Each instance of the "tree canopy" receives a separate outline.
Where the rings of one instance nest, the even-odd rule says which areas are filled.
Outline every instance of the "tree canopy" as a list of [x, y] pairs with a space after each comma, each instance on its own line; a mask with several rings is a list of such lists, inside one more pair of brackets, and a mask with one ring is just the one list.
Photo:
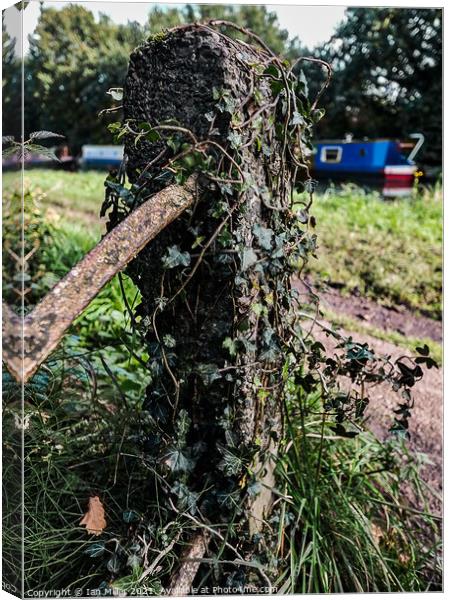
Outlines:
[[[297, 38], [289, 39], [287, 31], [281, 28], [276, 15], [264, 6], [204, 5], [187, 4], [183, 6], [153, 7], [144, 26], [134, 22], [118, 25], [105, 15], [95, 18], [91, 11], [79, 5], [68, 5], [62, 9], [42, 8], [38, 24], [30, 40], [30, 52], [25, 65], [25, 130], [49, 129], [64, 134], [73, 150], [77, 152], [83, 143], [109, 143], [111, 139], [106, 127], [108, 115], [98, 118], [99, 112], [112, 105], [106, 93], [110, 88], [123, 86], [131, 51], [153, 34], [182, 23], [212, 19], [230, 20], [255, 32], [276, 52], [293, 60], [299, 56], [309, 55], [329, 62], [333, 69], [332, 81], [320, 104], [327, 112], [315, 131], [318, 138], [339, 138], [350, 132], [357, 137], [403, 137], [414, 131], [424, 132], [427, 142], [424, 149], [426, 162], [441, 163], [442, 85], [442, 12], [438, 9], [396, 8], [349, 8], [344, 19], [328, 42], [312, 51], [305, 49]], [[15, 133], [20, 124], [18, 109], [14, 100], [21, 77], [12, 51], [13, 45], [5, 29], [3, 35], [4, 134]], [[323, 72], [316, 66], [300, 62], [307, 76], [313, 97], [323, 82]]]
[[349, 8], [346, 13], [346, 18], [337, 29], [332, 39], [319, 50], [320, 57], [329, 62], [334, 70], [331, 86], [322, 101], [327, 113], [317, 130], [317, 134], [326, 137], [342, 137], [346, 132], [362, 137], [403, 137], [417, 130], [426, 135], [425, 157], [432, 162], [441, 161], [442, 85], [442, 15], [439, 9], [389, 8]]

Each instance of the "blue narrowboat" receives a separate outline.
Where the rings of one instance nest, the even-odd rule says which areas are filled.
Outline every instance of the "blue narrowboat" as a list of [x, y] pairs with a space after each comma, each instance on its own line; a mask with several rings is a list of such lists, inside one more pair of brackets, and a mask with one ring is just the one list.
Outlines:
[[123, 145], [97, 145], [87, 144], [82, 146], [82, 152], [80, 162], [81, 169], [109, 169], [113, 167], [119, 167], [123, 159], [124, 149]]
[[393, 140], [385, 139], [356, 141], [349, 138], [345, 140], [333, 141], [320, 141], [315, 145], [312, 168], [314, 175], [318, 180], [337, 179], [379, 180], [392, 186], [404, 186], [413, 183], [417, 170], [414, 160], [424, 141], [424, 136], [420, 134], [411, 134], [410, 139], [417, 141], [404, 143]]

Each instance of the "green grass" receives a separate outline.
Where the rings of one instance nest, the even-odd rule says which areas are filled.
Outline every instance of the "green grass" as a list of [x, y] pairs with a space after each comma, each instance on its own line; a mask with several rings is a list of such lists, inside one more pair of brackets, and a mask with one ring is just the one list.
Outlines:
[[[291, 384], [291, 399], [285, 436], [285, 449], [278, 460], [278, 486], [285, 499], [279, 519], [277, 553], [281, 570], [277, 584], [279, 593], [380, 592], [438, 589], [442, 574], [440, 517], [432, 515], [428, 503], [429, 495], [420, 478], [420, 464], [425, 458], [409, 452], [405, 444], [395, 439], [382, 443], [369, 432], [361, 432], [355, 440], [339, 439], [328, 427], [325, 417], [321, 416], [321, 401], [318, 395], [306, 395]], [[404, 480], [420, 509], [416, 510], [407, 501], [403, 489]]]
[[[145, 516], [158, 510], [145, 495], [145, 483], [152, 472], [140, 453], [140, 438], [147, 427], [141, 408], [148, 379], [146, 346], [131, 327], [119, 280], [114, 278], [73, 325], [61, 346], [26, 386], [25, 410], [29, 419], [26, 437], [26, 557], [28, 586], [36, 590], [84, 587], [92, 588], [115, 577], [107, 564], [119, 547], [123, 573], [128, 557], [143, 562], [132, 543], [129, 523], [124, 521], [123, 511], [134, 510], [145, 523]], [[439, 589], [441, 578], [441, 539], [439, 519], [431, 514], [428, 502], [432, 492], [424, 487], [419, 474], [420, 455], [411, 455], [399, 440], [381, 444], [370, 432], [363, 432], [354, 440], [338, 439], [322, 418], [320, 397], [304, 395], [290, 382], [290, 399], [285, 413], [289, 418], [277, 466], [279, 501], [270, 526], [275, 548], [272, 557], [279, 593], [362, 591], [387, 591]], [[64, 208], [59, 207], [60, 221], [52, 219], [48, 228], [51, 241], [40, 249], [39, 261], [45, 275], [38, 293], [42, 294], [98, 240], [98, 231], [72, 219]], [[108, 528], [101, 537], [90, 540], [78, 525], [92, 491], [102, 496], [108, 509]], [[6, 433], [14, 431], [17, 385], [6, 375]], [[86, 176], [94, 188], [105, 174], [64, 174], [64, 181], [71, 183]], [[344, 212], [337, 201], [319, 198], [316, 205], [330, 203], [326, 212], [330, 228], [331, 205], [342, 223]], [[72, 188], [71, 210], [80, 211], [88, 195]], [[129, 303], [134, 306], [139, 300], [135, 286], [125, 278], [124, 287]], [[20, 532], [6, 529], [6, 547], [18, 547]], [[121, 584], [133, 588], [139, 567], [130, 567]], [[383, 207], [397, 211], [399, 207], [374, 201], [373, 213], [383, 222]], [[400, 484], [406, 480], [419, 508], [409, 506]], [[171, 569], [177, 556], [170, 552], [161, 564], [163, 573]], [[93, 559], [89, 553], [97, 541], [104, 545], [101, 556]], [[138, 583], [156, 593], [158, 577]], [[348, 212], [351, 231], [365, 219]], [[50, 186], [52, 171], [39, 180], [40, 189]], [[425, 212], [424, 208], [399, 205], [400, 211]], [[152, 552], [157, 553], [166, 542], [155, 537]], [[372, 207], [368, 199], [353, 198], [363, 208]], [[51, 196], [43, 202], [44, 206], [55, 206]], [[372, 223], [365, 223], [365, 230], [371, 232]], [[410, 245], [411, 238], [404, 236], [403, 243]], [[92, 203], [98, 194], [92, 191]], [[180, 524], [172, 525], [175, 533]]]
[[[105, 173], [101, 171], [69, 172], [53, 169], [31, 169], [25, 172], [25, 182], [32, 187], [40, 188], [45, 194], [42, 208], [46, 209], [51, 208], [61, 219], [84, 225], [88, 224], [91, 231], [97, 233], [103, 229], [99, 216], [100, 208], [103, 200]], [[16, 173], [8, 172], [3, 174], [3, 191], [14, 191], [20, 183]]]
[[391, 306], [402, 304], [417, 312], [441, 319], [442, 247], [442, 188], [438, 185], [433, 189], [421, 191], [412, 198], [384, 201], [375, 193], [365, 193], [360, 189], [349, 186], [316, 197], [312, 209], [317, 222], [316, 231], [318, 238], [318, 258], [310, 262], [310, 271], [313, 276], [340, 287], [347, 294], [354, 290], [379, 302]]
[[[317, 221], [316, 231], [319, 245], [318, 258], [310, 263], [310, 271], [314, 276], [342, 288], [342, 292], [348, 294], [355, 290], [388, 306], [402, 304], [417, 312], [437, 318], [441, 317], [442, 237], [442, 187], [438, 185], [434, 188], [416, 192], [413, 198], [383, 201], [376, 192], [368, 193], [353, 186], [332, 190], [324, 195], [316, 195], [312, 211]], [[105, 230], [98, 216], [103, 197], [105, 172], [92, 171], [74, 173], [45, 169], [36, 169], [26, 172], [26, 180], [46, 193], [43, 209], [51, 208], [61, 220], [86, 227], [97, 236]], [[18, 187], [17, 173], [5, 173], [3, 180], [3, 189]]]

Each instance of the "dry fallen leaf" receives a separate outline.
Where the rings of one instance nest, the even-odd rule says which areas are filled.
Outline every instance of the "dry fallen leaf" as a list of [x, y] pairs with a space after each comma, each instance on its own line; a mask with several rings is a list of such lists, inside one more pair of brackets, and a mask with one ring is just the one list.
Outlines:
[[374, 523], [371, 523], [371, 533], [374, 540], [376, 544], [379, 544], [380, 542], [384, 537], [384, 532], [381, 527]]
[[105, 512], [103, 506], [98, 496], [89, 497], [89, 504], [88, 509], [82, 520], [80, 521], [80, 525], [85, 525], [88, 533], [99, 536], [106, 527]]

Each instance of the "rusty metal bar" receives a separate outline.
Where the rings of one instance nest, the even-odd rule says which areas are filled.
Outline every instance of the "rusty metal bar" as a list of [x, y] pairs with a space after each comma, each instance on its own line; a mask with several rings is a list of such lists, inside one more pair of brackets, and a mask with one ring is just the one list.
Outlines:
[[56, 347], [67, 329], [110, 279], [125, 267], [142, 249], [151, 240], [193, 203], [194, 197], [195, 180], [191, 177], [184, 186], [174, 185], [168, 187], [147, 200], [101, 240], [43, 299], [24, 320], [22, 334], [22, 321], [8, 306], [3, 305], [3, 358], [11, 374], [20, 382], [26, 382]]

